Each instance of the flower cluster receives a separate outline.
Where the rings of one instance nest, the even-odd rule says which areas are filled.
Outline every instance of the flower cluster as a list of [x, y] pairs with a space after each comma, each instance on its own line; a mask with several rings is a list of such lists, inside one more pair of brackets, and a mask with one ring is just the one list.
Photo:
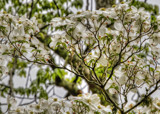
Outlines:
[[[144, 82], [146, 82], [146, 77], [148, 82], [154, 83], [152, 80], [152, 75], [147, 75], [149, 74], [150, 64], [153, 63], [153, 68], [157, 73], [156, 80], [160, 79], [158, 75], [159, 70], [159, 66], [155, 67], [158, 60], [159, 54], [157, 44], [158, 46], [160, 37], [159, 38], [160, 31], [159, 33], [160, 28], [155, 25], [159, 23], [159, 17], [153, 20], [149, 12], [147, 12], [142, 8], [138, 9], [133, 6], [129, 6], [126, 2], [121, 4], [117, 5], [112, 8], [103, 9], [96, 11], [87, 11], [79, 12], [76, 14], [72, 14], [67, 17], [63, 18], [53, 18], [51, 25], [57, 29], [62, 30], [62, 35], [56, 33], [49, 47], [54, 48], [57, 46], [64, 46], [63, 43], [66, 43], [67, 50], [71, 53], [73, 52], [78, 55], [80, 59], [83, 59], [84, 63], [92, 68], [96, 64], [97, 67], [103, 66], [107, 69], [115, 67], [114, 74], [115, 74], [114, 81], [115, 83], [119, 82], [119, 85], [124, 85], [130, 77], [129, 74], [129, 70], [134, 71], [134, 75], [135, 85], [139, 86]], [[109, 75], [109, 71], [105, 70]]]
[[11, 57], [15, 57], [16, 56], [25, 60], [32, 61], [36, 60], [37, 61], [42, 61], [43, 59], [45, 60], [49, 58], [48, 53], [49, 52], [45, 49], [44, 44], [39, 41], [34, 35], [39, 32], [38, 24], [36, 20], [37, 19], [33, 17], [31, 20], [27, 19], [25, 16], [21, 17], [13, 16], [5, 12], [1, 12], [3, 13], [0, 13], [0, 24], [1, 22], [0, 29], [0, 70], [0, 74], [2, 75], [7, 73], [8, 72], [6, 66], [7, 61], [11, 60]]
[[[38, 104], [32, 104], [25, 106], [15, 106], [17, 105], [17, 101], [13, 98], [9, 98], [9, 104], [11, 104], [10, 111], [10, 113], [15, 114], [34, 114], [38, 113], [55, 114], [57, 113], [62, 114], [75, 114], [73, 113], [91, 114], [95, 113], [102, 114], [112, 113], [112, 111], [113, 107], [108, 105], [109, 106], [104, 106], [100, 104], [100, 100], [97, 94], [94, 94], [92, 95], [88, 93], [86, 94], [80, 94], [79, 96], [75, 97], [72, 96], [67, 99], [62, 99], [54, 97], [47, 100], [41, 98]], [[154, 98], [156, 99], [153, 99], [153, 104], [148, 107], [137, 107], [134, 111], [134, 113], [145, 113], [145, 112], [149, 113], [154, 112], [154, 111], [158, 113], [160, 108], [160, 101], [158, 98]], [[130, 103], [126, 108], [132, 108], [134, 104]]]
[[10, 101], [9, 103], [11, 104], [10, 113], [18, 114], [22, 114], [27, 113], [25, 114], [35, 113], [57, 114], [55, 113], [63, 114], [72, 114], [76, 113], [89, 114], [93, 114], [95, 112], [99, 113], [104, 114], [111, 111], [110, 107], [105, 107], [100, 104], [100, 100], [97, 94], [92, 94], [94, 95], [88, 94], [82, 94], [84, 95], [80, 95], [77, 97], [72, 97], [72, 96], [67, 99], [69, 100], [65, 99], [53, 98], [49, 98], [48, 100], [42, 99], [41, 98], [38, 104], [32, 104], [25, 106], [16, 106], [17, 102], [14, 98], [10, 98], [9, 101]]
[[[84, 66], [88, 68], [90, 72], [90, 76], [93, 81], [100, 85], [105, 86], [105, 89], [108, 89], [110, 94], [114, 95], [118, 94], [121, 101], [120, 105], [126, 106], [128, 101], [127, 96], [130, 92], [137, 93], [144, 85], [147, 86], [147, 90], [152, 89], [153, 85], [158, 85], [160, 78], [159, 54], [158, 47], [160, 37], [159, 16], [152, 16], [142, 8], [137, 9], [135, 6], [131, 6], [127, 3], [122, 3], [107, 9], [103, 8], [97, 11], [87, 11], [77, 12], [77, 14], [72, 14], [66, 17], [62, 18], [56, 18], [52, 20], [51, 25], [57, 30], [61, 31], [62, 35], [56, 33], [53, 41], [51, 42], [50, 47], [53, 48], [60, 46], [64, 47], [71, 55], [70, 56], [76, 55], [81, 61]], [[77, 72], [78, 67], [73, 71]], [[148, 91], [145, 94], [149, 94]], [[73, 67], [71, 64], [71, 68]]]

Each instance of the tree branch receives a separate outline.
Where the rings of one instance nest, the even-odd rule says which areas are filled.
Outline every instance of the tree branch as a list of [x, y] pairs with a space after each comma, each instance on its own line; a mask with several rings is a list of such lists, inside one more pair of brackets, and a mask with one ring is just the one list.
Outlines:
[[57, 9], [57, 13], [59, 17], [61, 16], [60, 13], [60, 8], [58, 6], [56, 1], [54, 0], [53, 1]]
[[31, 10], [29, 14], [29, 20], [32, 16], [32, 12], [34, 7], [34, 0], [32, 0], [31, 6]]
[[144, 99], [146, 99], [151, 95], [158, 89], [158, 85], [160, 82], [160, 80], [158, 80], [154, 89], [155, 90], [152, 90], [149, 94], [144, 96], [145, 97], [141, 99], [138, 103], [128, 110], [123, 113], [126, 114], [138, 106], [143, 102], [146, 100]]

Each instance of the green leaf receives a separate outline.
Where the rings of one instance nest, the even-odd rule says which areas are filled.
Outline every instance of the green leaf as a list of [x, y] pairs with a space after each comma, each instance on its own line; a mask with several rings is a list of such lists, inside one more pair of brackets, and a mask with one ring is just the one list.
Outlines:
[[40, 92], [40, 93], [39, 97], [42, 98], [48, 99], [48, 93], [42, 88], [44, 87], [41, 87]]
[[154, 68], [150, 67], [149, 70], [152, 72], [154, 72]]
[[22, 78], [22, 76], [26, 77], [26, 72], [23, 68], [22, 70], [20, 70], [19, 74]]
[[83, 2], [82, 0], [74, 0], [71, 4], [71, 6], [73, 6], [77, 8], [77, 9], [82, 8]]
[[146, 56], [146, 54], [145, 53], [141, 53], [137, 55], [139, 58], [145, 58]]

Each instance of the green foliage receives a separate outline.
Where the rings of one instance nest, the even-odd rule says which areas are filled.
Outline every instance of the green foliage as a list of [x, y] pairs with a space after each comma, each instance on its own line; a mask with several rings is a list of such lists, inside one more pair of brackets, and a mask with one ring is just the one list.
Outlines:
[[67, 75], [67, 74], [68, 73], [63, 70], [59, 69], [55, 69], [54, 74], [53, 72], [52, 77], [54, 81], [57, 76], [61, 79], [64, 79], [64, 76]]
[[[144, 106], [150, 107], [149, 106], [152, 101], [152, 98], [150, 97], [149, 97], [145, 99], [144, 100], [141, 105]], [[145, 95], [142, 97], [147, 97]]]
[[46, 90], [42, 87], [40, 87], [40, 93], [39, 97], [42, 98], [48, 99], [48, 95], [47, 91], [44, 91]]
[[68, 53], [65, 49], [65, 48], [61, 46], [57, 46], [55, 49], [55, 53], [57, 53], [62, 57], [65, 59], [68, 55]]
[[136, 113], [132, 111], [127, 114], [136, 114]]
[[0, 30], [4, 35], [6, 32], [6, 28], [4, 26], [0, 26]]
[[[27, 62], [23, 61], [20, 61], [20, 59], [15, 58], [17, 59], [13, 58], [11, 62], [8, 63], [8, 68], [11, 70], [14, 66], [16, 64], [16, 68], [19, 76], [22, 77], [26, 77], [26, 68], [28, 67]], [[16, 63], [15, 62], [16, 60]]]
[[25, 89], [23, 87], [19, 87], [19, 88], [14, 89], [14, 91], [16, 94], [23, 95], [25, 94]]
[[113, 39], [113, 35], [106, 33], [107, 37], [106, 35], [107, 39], [106, 37], [107, 40], [107, 43], [111, 41]]
[[26, 71], [24, 69], [20, 69], [19, 72], [19, 76], [21, 76], [22, 78], [22, 76], [26, 77]]
[[139, 58], [145, 58], [146, 56], [146, 54], [145, 53], [141, 53], [137, 55]]
[[114, 114], [118, 113], [117, 112], [117, 108], [115, 107], [113, 107], [112, 112]]
[[97, 111], [95, 112], [93, 113], [95, 114], [101, 114], [101, 113]]
[[[72, 77], [70, 80], [70, 78], [66, 78], [65, 80], [71, 83], [75, 83], [74, 82], [76, 78], [76, 76]], [[78, 77], [77, 81], [76, 82], [77, 84], [81, 84], [82, 82], [82, 78]]]
[[102, 81], [104, 81], [104, 80], [106, 77], [106, 71], [107, 67], [101, 66], [97, 68], [96, 67], [96, 71], [95, 69], [97, 77]]
[[83, 4], [83, 0], [75, 0], [73, 1], [71, 6], [73, 6], [78, 9], [81, 8], [82, 8]]
[[104, 96], [102, 95], [104, 94], [99, 94], [100, 100], [101, 100], [101, 104], [103, 104], [105, 106], [109, 105], [108, 101], [107, 103]]
[[6, 98], [6, 93], [8, 93], [10, 89], [6, 87], [2, 86], [0, 86], [1, 91], [0, 94], [1, 97]]
[[[64, 16], [69, 14], [73, 12], [69, 9], [70, 7], [70, 6], [64, 7], [64, 4], [70, 4], [67, 2], [71, 2], [71, 6], [76, 8], [82, 8], [83, 2], [82, 0], [73, 0], [75, 1], [67, 0], [55, 0], [55, 3], [54, 1], [42, 0], [33, 0], [33, 4], [32, 1], [27, 3], [25, 1], [21, 0], [0, 0], [0, 9], [1, 11], [5, 11], [14, 15], [15, 15], [15, 13], [19, 15], [20, 16], [27, 14], [27, 15], [29, 18], [35, 16], [40, 19], [42, 19], [43, 22], [49, 22], [53, 17], [58, 16]], [[10, 5], [11, 3], [12, 5], [12, 6]], [[31, 11], [30, 9], [31, 7]]]

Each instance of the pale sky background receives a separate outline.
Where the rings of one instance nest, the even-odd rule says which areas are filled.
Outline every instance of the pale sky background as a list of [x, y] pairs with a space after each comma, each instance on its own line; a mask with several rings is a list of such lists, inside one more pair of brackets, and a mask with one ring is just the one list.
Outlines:
[[[160, 0], [147, 0], [147, 3], [156, 4], [154, 5], [159, 5], [160, 7]], [[145, 0], [141, 0], [139, 1], [143, 1]]]
[[[154, 5], [158, 5], [160, 9], [160, 0], [147, 0], [147, 3], [150, 3]], [[141, 1], [145, 1], [143, 0], [138, 0]]]

